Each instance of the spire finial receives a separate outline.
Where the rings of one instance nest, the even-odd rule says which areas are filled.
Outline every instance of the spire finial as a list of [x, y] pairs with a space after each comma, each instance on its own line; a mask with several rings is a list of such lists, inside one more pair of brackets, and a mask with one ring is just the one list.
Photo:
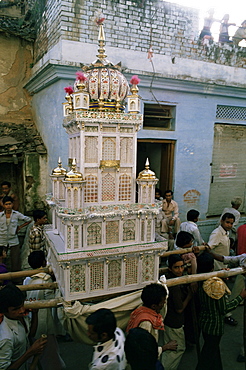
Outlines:
[[105, 59], [108, 56], [105, 53], [105, 47], [104, 49], [105, 43], [105, 36], [104, 31], [103, 24], [100, 24], [99, 26], [98, 43], [99, 44], [98, 53], [100, 53], [96, 56], [101, 60]]

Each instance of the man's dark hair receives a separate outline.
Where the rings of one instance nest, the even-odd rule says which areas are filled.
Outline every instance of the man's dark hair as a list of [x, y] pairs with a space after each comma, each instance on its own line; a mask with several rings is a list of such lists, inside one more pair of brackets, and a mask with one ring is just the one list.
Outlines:
[[40, 250], [36, 250], [38, 251], [33, 251], [28, 257], [28, 262], [30, 266], [34, 269], [36, 269], [42, 267], [45, 260], [46, 260], [44, 251]]
[[176, 262], [183, 261], [183, 260], [180, 254], [172, 254], [174, 255], [170, 255], [168, 258], [168, 266], [171, 270], [172, 267]]
[[210, 272], [213, 270], [214, 266], [214, 258], [211, 253], [205, 252], [201, 254], [197, 257], [197, 273], [205, 273]]
[[193, 235], [185, 231], [180, 231], [177, 235], [176, 240], [176, 244], [179, 248], [183, 248], [186, 244], [190, 243], [194, 239]]
[[116, 320], [114, 315], [112, 311], [108, 309], [104, 308], [100, 309], [99, 309], [86, 318], [86, 323], [93, 326], [93, 331], [98, 334], [99, 339], [103, 333], [107, 333], [109, 338], [110, 339], [114, 337], [114, 333], [116, 329]]
[[158, 346], [156, 341], [154, 337], [146, 330], [142, 328], [138, 327], [136, 328], [130, 329], [129, 333], [126, 338], [125, 345], [125, 350], [126, 358], [131, 367], [132, 370], [154, 370], [156, 369], [155, 365], [158, 357]]
[[13, 203], [14, 201], [12, 197], [8, 196], [4, 196], [2, 200], [2, 203], [5, 204], [5, 203], [10, 201], [11, 202]]
[[224, 213], [221, 219], [223, 221], [227, 220], [225, 219], [227, 218], [228, 219], [232, 218], [235, 222], [235, 217], [232, 213], [226, 212], [228, 213]]
[[193, 221], [198, 218], [200, 213], [199, 212], [199, 211], [192, 209], [188, 211], [187, 214], [187, 220], [189, 221]]
[[156, 283], [152, 283], [144, 287], [142, 291], [141, 298], [144, 306], [150, 308], [154, 304], [159, 304], [164, 297], [166, 297], [167, 293], [165, 287], [160, 284]]
[[0, 312], [4, 314], [8, 312], [8, 308], [11, 307], [18, 307], [23, 305], [24, 304], [25, 296], [22, 291], [13, 284], [9, 283], [0, 290]]
[[39, 219], [40, 219], [46, 215], [48, 214], [43, 210], [37, 209], [33, 211], [33, 217], [35, 222]]
[[11, 187], [11, 183], [7, 181], [3, 181], [1, 184], [1, 187], [7, 185], [10, 189]]
[[171, 195], [173, 195], [173, 191], [171, 190], [165, 190], [164, 195], [164, 197], [167, 193], [171, 193]]

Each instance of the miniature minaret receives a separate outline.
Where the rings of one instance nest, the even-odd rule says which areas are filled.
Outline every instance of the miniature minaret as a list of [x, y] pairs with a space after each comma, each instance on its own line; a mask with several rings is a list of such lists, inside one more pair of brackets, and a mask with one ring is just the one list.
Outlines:
[[149, 169], [149, 162], [148, 158], [147, 158], [145, 166], [145, 170], [144, 170], [140, 172], [136, 181], [138, 185], [138, 203], [148, 203], [153, 204], [155, 199], [155, 187], [158, 181], [159, 181], [156, 177], [155, 173]]
[[63, 200], [64, 202], [65, 198], [65, 189], [63, 183], [64, 178], [67, 172], [67, 170], [62, 167], [62, 164], [61, 159], [59, 156], [58, 163], [58, 167], [52, 170], [52, 174], [50, 176], [52, 179], [52, 185], [53, 195], [54, 199]]
[[83, 178], [82, 174], [79, 172], [77, 172], [76, 165], [76, 161], [74, 157], [72, 164], [71, 170], [66, 174], [63, 183], [65, 187], [65, 207], [67, 207], [73, 209], [79, 209], [84, 207], [84, 187], [86, 182]]

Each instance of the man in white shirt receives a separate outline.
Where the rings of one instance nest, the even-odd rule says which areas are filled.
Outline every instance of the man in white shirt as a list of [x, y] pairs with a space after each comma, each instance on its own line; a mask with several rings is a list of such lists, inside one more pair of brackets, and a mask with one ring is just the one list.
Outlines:
[[179, 211], [178, 205], [172, 198], [174, 193], [170, 190], [166, 190], [164, 194], [164, 199], [162, 205], [162, 214], [163, 216], [161, 229], [161, 233], [168, 233], [170, 239], [173, 239], [173, 233], [176, 234], [179, 230], [180, 226]]
[[187, 212], [187, 221], [180, 224], [180, 231], [184, 231], [188, 232], [193, 235], [194, 239], [193, 244], [193, 246], [199, 246], [204, 244], [204, 241], [201, 236], [200, 232], [196, 223], [198, 222], [199, 212], [196, 210], [192, 209]]
[[0, 369], [5, 370], [10, 370], [15, 369], [24, 370], [28, 370], [27, 360], [33, 356], [41, 354], [47, 341], [46, 339], [41, 338], [34, 342], [32, 346], [29, 347], [28, 335], [34, 336], [37, 325], [37, 312], [33, 312], [33, 317], [31, 323], [29, 318], [26, 315], [27, 313], [24, 307], [24, 297], [21, 291], [14, 285], [8, 283], [0, 292], [0, 311], [3, 315], [3, 319], [0, 326]]
[[219, 221], [218, 224], [220, 224], [222, 217], [225, 213], [230, 213], [234, 215], [235, 216], [235, 220], [233, 224], [233, 226], [230, 231], [230, 237], [232, 237], [235, 241], [236, 237], [236, 226], [238, 225], [240, 218], [241, 215], [239, 211], [238, 210], [241, 204], [242, 204], [242, 200], [240, 197], [236, 197], [231, 200], [231, 207], [228, 207], [224, 208]]

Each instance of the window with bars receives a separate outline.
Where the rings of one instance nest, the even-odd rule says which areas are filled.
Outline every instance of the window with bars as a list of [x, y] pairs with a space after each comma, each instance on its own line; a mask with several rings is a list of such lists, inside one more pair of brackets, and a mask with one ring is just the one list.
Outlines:
[[151, 104], [145, 103], [144, 106], [144, 114], [143, 129], [169, 130], [174, 130], [175, 118], [175, 111], [176, 107], [174, 106], [167, 105], [161, 104]]
[[246, 121], [246, 107], [242, 107], [230, 106], [217, 105], [216, 116], [216, 118], [221, 119], [233, 120]]

